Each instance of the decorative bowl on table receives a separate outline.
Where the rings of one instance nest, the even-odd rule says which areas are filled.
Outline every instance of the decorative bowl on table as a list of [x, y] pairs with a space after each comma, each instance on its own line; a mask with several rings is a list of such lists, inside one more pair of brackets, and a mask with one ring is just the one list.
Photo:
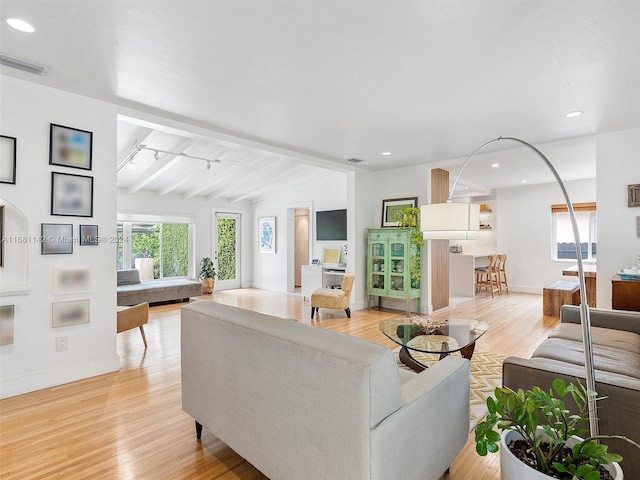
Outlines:
[[447, 325], [449, 321], [440, 319], [436, 319], [429, 317], [424, 318], [422, 317], [415, 316], [410, 318], [411, 323], [416, 325], [422, 328], [426, 334], [432, 334], [441, 327]]

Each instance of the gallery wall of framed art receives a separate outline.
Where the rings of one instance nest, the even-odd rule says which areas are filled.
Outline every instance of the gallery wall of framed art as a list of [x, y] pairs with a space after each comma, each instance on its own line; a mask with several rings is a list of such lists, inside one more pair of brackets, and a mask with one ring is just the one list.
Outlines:
[[[103, 240], [116, 237], [117, 110], [111, 105], [88, 98], [3, 76], [3, 94], [0, 120], [0, 205], [4, 205], [4, 266], [0, 267], [0, 357], [3, 367], [0, 371], [1, 396], [11, 396], [113, 371], [119, 364], [116, 346], [115, 244]], [[56, 351], [56, 338], [60, 336], [68, 337], [65, 352]]]

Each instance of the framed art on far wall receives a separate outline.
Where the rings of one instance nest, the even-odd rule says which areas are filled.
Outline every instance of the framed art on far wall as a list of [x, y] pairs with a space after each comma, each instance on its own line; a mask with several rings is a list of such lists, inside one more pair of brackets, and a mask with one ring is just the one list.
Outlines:
[[258, 231], [259, 253], [276, 253], [276, 217], [262, 217], [258, 219]]
[[49, 164], [82, 169], [87, 170], [91, 170], [92, 166], [92, 132], [72, 128], [54, 124], [50, 124], [50, 153]]
[[93, 217], [93, 177], [55, 172], [52, 172], [51, 183], [51, 215], [89, 217]]
[[16, 168], [17, 156], [16, 152], [17, 148], [17, 138], [1, 135], [0, 136], [0, 183], [12, 184], [16, 184]]
[[381, 227], [398, 227], [398, 222], [395, 218], [396, 213], [408, 207], [417, 208], [418, 197], [410, 197], [406, 198], [388, 199], [383, 200], [382, 207], [382, 218]]

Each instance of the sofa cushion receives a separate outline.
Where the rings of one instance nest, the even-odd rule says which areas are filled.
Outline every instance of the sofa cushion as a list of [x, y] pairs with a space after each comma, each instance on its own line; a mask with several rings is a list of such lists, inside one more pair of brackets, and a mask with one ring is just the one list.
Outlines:
[[[640, 355], [640, 335], [630, 332], [598, 327], [591, 327], [592, 337], [592, 343], [595, 345], [600, 345]], [[560, 323], [552, 332], [548, 338], [555, 338], [569, 340], [580, 343], [582, 343], [582, 329], [581, 325], [569, 323]]]
[[[595, 344], [593, 346], [594, 368], [596, 371], [607, 372], [621, 375], [636, 379], [640, 379], [640, 354], [616, 349], [601, 345]], [[542, 358], [560, 361], [567, 364], [572, 364], [578, 366], [583, 366], [585, 359], [582, 342], [579, 342], [557, 338], [549, 338], [533, 353], [532, 359]]]
[[140, 284], [139, 270], [135, 269], [129, 270], [117, 270], [117, 286], [129, 285]]

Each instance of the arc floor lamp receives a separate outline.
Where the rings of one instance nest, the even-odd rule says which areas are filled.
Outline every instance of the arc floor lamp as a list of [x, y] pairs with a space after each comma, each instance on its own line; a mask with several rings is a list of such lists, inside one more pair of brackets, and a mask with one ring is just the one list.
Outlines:
[[489, 141], [477, 148], [465, 162], [455, 179], [446, 203], [438, 203], [421, 206], [421, 227], [425, 239], [475, 239], [479, 228], [479, 205], [467, 203], [452, 202], [451, 198], [459, 178], [467, 165], [477, 153], [489, 145], [498, 142], [507, 140], [516, 142], [529, 148], [542, 159], [549, 168], [561, 188], [569, 213], [576, 247], [581, 300], [580, 315], [585, 357], [585, 372], [586, 386], [589, 392], [588, 400], [590, 432], [591, 436], [598, 436], [598, 426], [596, 406], [594, 371], [591, 332], [591, 325], [586, 293], [585, 281], [580, 243], [579, 232], [574, 210], [563, 182], [551, 162], [534, 146], [520, 139], [512, 137], [499, 137]]

